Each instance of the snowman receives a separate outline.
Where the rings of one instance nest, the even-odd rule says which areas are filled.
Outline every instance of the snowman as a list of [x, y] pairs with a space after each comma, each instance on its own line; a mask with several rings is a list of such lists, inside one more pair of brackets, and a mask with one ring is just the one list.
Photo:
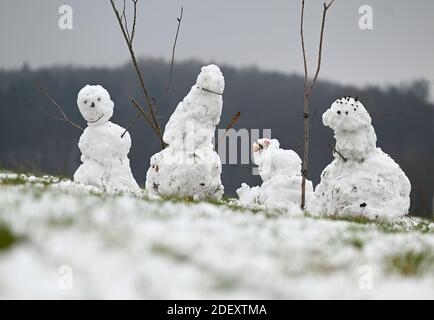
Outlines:
[[315, 190], [315, 197], [313, 213], [324, 215], [355, 216], [363, 216], [371, 219], [403, 216], [407, 214], [410, 206], [410, 192], [411, 188], [410, 181], [396, 162], [379, 148], [376, 147], [377, 138], [371, 122], [371, 118], [362, 103], [357, 98], [345, 97], [335, 101], [322, 117], [324, 125], [333, 129], [336, 142], [334, 149], [334, 161], [325, 168], [321, 175], [321, 181]]
[[82, 88], [78, 94], [77, 103], [79, 109], [88, 126], [84, 131], [80, 138], [78, 145], [81, 152], [81, 164], [74, 175], [74, 181], [78, 183], [95, 186], [105, 190], [131, 192], [139, 192], [140, 188], [133, 177], [130, 167], [128, 156], [131, 145], [131, 139], [129, 134], [120, 126], [109, 121], [113, 114], [114, 104], [110, 97], [109, 93], [100, 85], [87, 85]]
[[187, 95], [179, 104], [166, 125], [163, 139], [168, 145], [164, 150], [152, 156], [147, 174], [146, 189], [151, 195], [199, 199], [221, 199], [224, 190], [220, 177], [222, 169], [220, 158], [214, 150], [213, 140], [216, 126], [220, 120], [223, 102], [224, 78], [218, 66], [212, 64], [202, 67], [196, 82]]
[[[301, 187], [302, 181], [301, 168], [302, 162], [299, 156], [292, 150], [287, 150], [281, 149], [278, 139], [269, 139], [263, 138], [253, 144], [253, 153], [254, 161], [258, 166], [258, 170], [263, 182], [261, 186], [251, 187], [244, 183], [237, 191], [241, 205], [254, 207], [257, 206], [262, 206], [266, 208], [281, 210], [294, 214], [301, 213], [300, 205], [301, 199]], [[306, 180], [306, 202], [308, 207], [313, 196], [313, 187], [311, 181]]]

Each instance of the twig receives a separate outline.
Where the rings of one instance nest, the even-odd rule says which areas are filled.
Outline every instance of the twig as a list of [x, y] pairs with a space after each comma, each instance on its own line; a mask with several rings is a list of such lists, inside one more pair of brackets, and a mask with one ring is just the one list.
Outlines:
[[304, 85], [305, 92], [307, 87], [308, 75], [307, 62], [305, 46], [304, 37], [304, 32], [303, 28], [304, 22], [304, 10], [305, 2], [306, 1], [302, 0], [301, 16], [300, 23], [300, 32], [302, 49], [304, 68], [304, 74], [305, 78]]
[[134, 39], [136, 26], [137, 14], [137, 1], [139, 0], [132, 0], [134, 4], [133, 22], [133, 23], [131, 35], [130, 40], [131, 44], [132, 43]]
[[[158, 137], [160, 141], [161, 148], [164, 149], [166, 145], [163, 140], [160, 126], [156, 118], [155, 107], [152, 100], [150, 95], [145, 85], [143, 77], [138, 65], [134, 50], [133, 49], [133, 43], [136, 25], [137, 15], [136, 16], [137, 8], [137, 4], [138, 0], [132, 0], [134, 6], [133, 27], [131, 35], [128, 30], [127, 21], [125, 14], [125, 7], [122, 16], [118, 11], [114, 3], [114, 0], [110, 0], [113, 10], [117, 19], [129, 51], [131, 59], [139, 81], [140, 85], [144, 95], [144, 99], [149, 113], [149, 118], [145, 117], [145, 119], [151, 126]], [[146, 113], [140, 113], [143, 115]]]
[[306, 200], [305, 193], [306, 178], [308, 173], [309, 151], [310, 132], [309, 115], [309, 102], [312, 91], [317, 81], [321, 66], [322, 58], [322, 52], [326, 15], [328, 10], [335, 0], [331, 0], [328, 4], [323, 3], [323, 10], [318, 53], [317, 68], [313, 80], [309, 82], [308, 74], [308, 70], [305, 46], [303, 24], [304, 26], [304, 16], [305, 0], [302, 0], [301, 5], [300, 33], [302, 50], [305, 81], [304, 79], [303, 106], [304, 132], [304, 149], [302, 169], [301, 201], [301, 208], [304, 209]]
[[[65, 119], [64, 118], [60, 118], [51, 114], [44, 109], [38, 104], [37, 103], [33, 103], [34, 106], [38, 108], [39, 111], [48, 117], [53, 119], [56, 120], [61, 121], [65, 121]], [[34, 100], [30, 99], [31, 102], [34, 102], [32, 101]]]
[[156, 129], [153, 123], [152, 124], [152, 120], [146, 112], [144, 111], [143, 107], [141, 107], [135, 99], [131, 99], [131, 101], [133, 105], [148, 123], [154, 131], [155, 133]]
[[334, 0], [331, 0], [329, 4], [323, 3], [323, 11], [321, 27], [320, 36], [320, 40], [318, 52], [318, 58], [317, 67], [314, 78], [311, 84], [310, 88], [309, 93], [313, 90], [314, 86], [316, 83], [320, 70], [321, 66], [322, 54], [323, 43], [324, 33], [325, 24], [327, 11], [330, 7], [333, 4]]
[[[170, 67], [169, 78], [164, 94], [166, 96], [171, 88], [171, 84], [173, 75], [173, 70], [175, 58], [175, 54], [177, 42], [179, 35], [180, 26], [182, 21], [183, 15], [183, 6], [181, 6], [180, 16], [178, 17], [177, 18], [178, 23], [173, 45], [172, 48], [171, 62]], [[127, 127], [129, 128], [134, 124], [136, 120], [141, 114], [139, 111], [131, 121], [130, 119], [130, 125]], [[133, 27], [131, 39], [133, 39], [135, 30], [135, 24], [134, 22]], [[154, 99], [154, 105], [156, 108], [157, 104], [157, 103]], [[136, 14], [136, 10], [135, 13], [133, 14]], [[157, 115], [156, 118], [158, 118]]]
[[218, 148], [218, 146], [221, 142], [226, 136], [227, 132], [232, 128], [239, 119], [239, 118], [241, 114], [239, 110], [231, 119], [231, 120], [225, 130], [225, 132], [223, 136], [217, 141], [215, 145], [214, 150], [217, 150]]
[[410, 216], [410, 214], [407, 214], [405, 217], [413, 221], [414, 222], [419, 223], [417, 224], [423, 223], [423, 221], [419, 221]]
[[179, 34], [179, 32], [183, 16], [183, 6], [181, 6], [180, 16], [177, 19], [178, 23], [176, 33], [173, 44], [172, 49], [171, 61], [170, 68], [169, 78], [168, 83], [166, 87], [165, 94], [167, 95], [171, 87], [171, 83], [173, 74], [173, 68], [174, 64], [176, 47]]
[[333, 152], [334, 153], [338, 154], [342, 159], [345, 163], [347, 160], [347, 158], [342, 155], [336, 148], [336, 147], [331, 144], [327, 145], [330, 147]]
[[[152, 121], [152, 119], [149, 114], [147, 114], [144, 110], [138, 103], [135, 99], [131, 99], [131, 101], [133, 105], [143, 117], [145, 120], [155, 132], [157, 132], [158, 128], [156, 127]], [[160, 138], [160, 145], [162, 146], [163, 150], [167, 145], [164, 141], [162, 135]]]
[[55, 101], [41, 85], [37, 84], [36, 85], [41, 92], [47, 97], [52, 104], [56, 106], [62, 117], [61, 118], [53, 115], [49, 113], [37, 104], [34, 105], [43, 113], [47, 116], [53, 119], [66, 122], [83, 131], [85, 130], [82, 127], [71, 120], [69, 118], [62, 107]]
[[122, 132], [121, 138], [123, 138], [126, 133], [132, 126], [141, 115], [141, 114], [139, 111], [134, 118], [129, 122], [129, 124], [123, 133]]

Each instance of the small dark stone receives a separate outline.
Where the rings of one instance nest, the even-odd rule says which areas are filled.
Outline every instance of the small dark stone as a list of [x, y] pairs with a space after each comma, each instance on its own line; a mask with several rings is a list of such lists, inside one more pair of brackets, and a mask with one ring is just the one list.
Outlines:
[[363, 208], [367, 206], [367, 204], [365, 203], [363, 203], [359, 205], [361, 206], [359, 207]]
[[337, 114], [341, 114], [341, 111], [337, 111]]

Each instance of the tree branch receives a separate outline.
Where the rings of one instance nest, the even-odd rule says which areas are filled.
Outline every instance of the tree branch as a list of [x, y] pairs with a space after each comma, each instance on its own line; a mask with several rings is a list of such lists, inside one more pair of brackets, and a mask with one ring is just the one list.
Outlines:
[[43, 113], [47, 116], [53, 119], [66, 122], [79, 129], [83, 131], [85, 130], [82, 127], [71, 120], [69, 118], [62, 107], [55, 101], [41, 85], [37, 84], [36, 85], [38, 88], [49, 100], [57, 109], [61, 115], [63, 117], [61, 118], [53, 115], [49, 113], [37, 104], [34, 105]]
[[[180, 28], [183, 17], [183, 6], [181, 6], [180, 16], [176, 18], [178, 22], [175, 36], [172, 48], [171, 62], [168, 82], [163, 95], [167, 95], [171, 87], [172, 80], [173, 76], [173, 70], [175, 58], [175, 54], [177, 42], [179, 35]], [[136, 21], [136, 6], [134, 6], [134, 20], [130, 41], [130, 44], [133, 40], [135, 32]], [[129, 128], [131, 128], [134, 123], [139, 116], [142, 115], [139, 111], [131, 121], [127, 128], [122, 135], [123, 136]], [[157, 108], [157, 102], [153, 99], [155, 114], [156, 114]], [[133, 0], [135, 3], [139, 0]], [[164, 145], [168, 145], [165, 142]], [[157, 116], [154, 117], [158, 118]]]
[[317, 80], [320, 70], [321, 66], [322, 54], [323, 43], [325, 24], [327, 11], [330, 7], [333, 4], [334, 0], [331, 0], [329, 4], [323, 3], [323, 11], [321, 27], [320, 35], [320, 39], [318, 52], [318, 56], [317, 67], [314, 78], [311, 84], [310, 89], [310, 93], [313, 89]]
[[331, 144], [329, 144], [329, 146], [333, 152], [334, 153], [338, 154], [345, 163], [347, 160], [348, 159], [344, 157], [336, 148], [336, 147]]
[[171, 83], [172, 79], [174, 62], [175, 58], [175, 54], [177, 42], [179, 34], [179, 32], [183, 16], [183, 6], [181, 6], [180, 16], [177, 19], [178, 23], [176, 33], [173, 44], [172, 49], [171, 61], [170, 70], [168, 83], [166, 87], [165, 94], [167, 95], [171, 87]]
[[163, 140], [160, 126], [156, 118], [155, 107], [152, 100], [150, 95], [145, 85], [143, 77], [139, 68], [133, 47], [134, 33], [135, 33], [137, 14], [136, 16], [137, 4], [138, 0], [131, 0], [134, 5], [133, 28], [131, 36], [130, 36], [127, 25], [127, 21], [124, 8], [123, 14], [120, 14], [115, 5], [114, 0], [110, 0], [112, 7], [123, 35], [128, 48], [133, 65], [139, 80], [140, 86], [143, 92], [146, 105], [150, 116], [150, 120], [149, 124], [152, 123], [152, 127], [154, 131], [160, 140], [161, 148], [164, 149], [166, 145]]
[[[135, 99], [131, 99], [131, 101], [134, 107], [138, 110], [139, 114], [141, 114], [145, 120], [156, 133], [157, 133], [158, 129], [154, 124], [151, 117], [150, 117], [138, 103]], [[160, 137], [159, 135], [160, 139], [160, 145], [162, 146], [163, 150], [167, 145], [164, 141], [162, 136]]]
[[302, 0], [301, 15], [300, 32], [302, 49], [304, 68], [304, 77], [305, 75], [304, 88], [306, 89], [308, 81], [308, 73], [307, 62], [305, 46], [304, 37], [304, 32], [303, 28], [304, 22], [304, 14], [305, 0]]

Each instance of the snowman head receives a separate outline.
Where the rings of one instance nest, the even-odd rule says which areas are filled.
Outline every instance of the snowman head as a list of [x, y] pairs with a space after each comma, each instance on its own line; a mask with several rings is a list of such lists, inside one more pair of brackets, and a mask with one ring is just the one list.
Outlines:
[[371, 125], [371, 118], [369, 114], [361, 102], [357, 98], [349, 97], [344, 97], [339, 99], [338, 99], [332, 104], [331, 108], [324, 113], [322, 117], [324, 125], [329, 127], [336, 131], [356, 132], [362, 129]]
[[216, 93], [222, 96], [225, 84], [223, 75], [218, 66], [214, 65], [215, 64], [211, 64], [201, 68], [201, 72], [198, 76], [196, 83], [197, 86], [202, 89], [211, 93]]
[[110, 97], [109, 93], [102, 86], [98, 85], [87, 85], [79, 91], [77, 99], [77, 104], [80, 111], [83, 117], [87, 122], [89, 126], [97, 125], [106, 123], [112, 116], [113, 112], [114, 104]]
[[279, 140], [275, 139], [261, 138], [263, 139], [258, 139], [256, 143], [253, 143], [252, 150], [253, 148], [253, 154], [255, 161], [257, 163], [263, 154], [263, 153], [269, 150], [278, 150], [280, 146]]

